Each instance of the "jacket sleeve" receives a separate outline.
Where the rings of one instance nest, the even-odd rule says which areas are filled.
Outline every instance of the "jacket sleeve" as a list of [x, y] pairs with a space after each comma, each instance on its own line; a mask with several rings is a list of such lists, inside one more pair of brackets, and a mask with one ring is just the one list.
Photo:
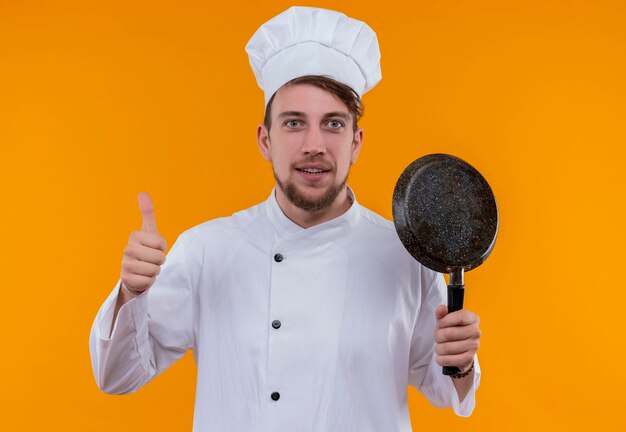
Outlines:
[[192, 292], [187, 270], [185, 240], [184, 233], [179, 238], [170, 251], [155, 283], [149, 290], [129, 301], [120, 308], [112, 330], [112, 320], [120, 284], [120, 281], [101, 307], [92, 326], [90, 337], [90, 352], [93, 371], [98, 387], [106, 393], [121, 394], [134, 392], [167, 368], [194, 346], [192, 306]]
[[[413, 386], [425, 396], [436, 407], [452, 407], [457, 416], [468, 417], [473, 412], [475, 405], [475, 392], [479, 386], [481, 373], [477, 358], [475, 358], [475, 371], [473, 385], [463, 401], [459, 401], [459, 397], [450, 377], [443, 375], [442, 368], [436, 362], [434, 335], [436, 322], [434, 310], [441, 304], [447, 304], [447, 288], [443, 275], [422, 269], [422, 286], [426, 288], [422, 290], [421, 299], [421, 304], [413, 331], [410, 356], [409, 379], [409, 384]], [[426, 276], [431, 275], [430, 281]]]

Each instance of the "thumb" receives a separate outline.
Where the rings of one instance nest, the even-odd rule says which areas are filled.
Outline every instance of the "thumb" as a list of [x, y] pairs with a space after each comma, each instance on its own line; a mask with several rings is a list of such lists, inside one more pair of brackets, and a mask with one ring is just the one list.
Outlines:
[[448, 314], [448, 310], [447, 306], [442, 304], [437, 307], [435, 311], [435, 316], [438, 321]]
[[154, 214], [154, 207], [151, 200], [149, 195], [145, 192], [141, 192], [138, 196], [138, 200], [139, 206], [142, 216], [142, 230], [153, 233], [158, 233], [158, 231]]

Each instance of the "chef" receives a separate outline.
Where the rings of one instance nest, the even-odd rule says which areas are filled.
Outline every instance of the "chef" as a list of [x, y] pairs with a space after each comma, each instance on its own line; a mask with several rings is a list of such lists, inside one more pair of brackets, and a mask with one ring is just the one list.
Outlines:
[[[265, 93], [265, 120], [256, 131], [261, 155], [270, 162], [277, 182], [266, 201], [228, 217], [209, 221], [183, 232], [165, 257], [165, 241], [158, 233], [153, 206], [147, 193], [138, 197], [144, 226], [131, 234], [123, 256], [121, 278], [97, 314], [90, 336], [91, 361], [98, 386], [107, 393], [123, 394], [136, 391], [192, 349], [198, 368], [194, 421], [195, 431], [366, 431], [405, 432], [411, 430], [407, 398], [407, 384], [415, 387], [436, 407], [452, 407], [456, 415], [469, 416], [474, 408], [480, 372], [476, 356], [480, 334], [477, 315], [465, 310], [449, 313], [443, 304], [446, 287], [442, 276], [418, 264], [402, 247], [392, 223], [360, 205], [346, 182], [350, 167], [356, 162], [365, 135], [357, 123], [362, 112], [361, 96], [381, 80], [379, 48], [376, 35], [368, 25], [335, 11], [294, 6], [262, 25], [245, 47], [258, 83]], [[461, 372], [451, 377], [443, 375], [441, 365], [457, 366]]]

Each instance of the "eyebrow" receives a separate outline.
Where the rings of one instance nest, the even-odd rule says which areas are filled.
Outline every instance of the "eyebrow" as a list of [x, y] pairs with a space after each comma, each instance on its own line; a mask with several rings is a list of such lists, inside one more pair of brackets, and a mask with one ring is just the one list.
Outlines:
[[332, 112], [325, 114], [324, 117], [325, 118], [337, 117], [342, 119], [345, 121], [349, 121], [351, 118], [352, 117], [348, 114], [344, 112]]
[[[324, 120], [328, 118], [337, 117], [347, 121], [351, 119], [350, 115], [344, 112], [330, 112], [323, 115]], [[302, 118], [306, 117], [305, 113], [297, 111], [287, 111], [279, 113], [278, 118], [295, 117]]]
[[303, 112], [293, 111], [284, 111], [286, 112], [282, 112], [276, 117], [280, 118], [291, 117], [305, 117], [305, 115]]

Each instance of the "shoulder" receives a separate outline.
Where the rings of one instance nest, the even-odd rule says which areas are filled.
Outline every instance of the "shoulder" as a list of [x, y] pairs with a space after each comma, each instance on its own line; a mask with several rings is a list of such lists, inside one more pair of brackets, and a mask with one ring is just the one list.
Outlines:
[[369, 225], [369, 228], [374, 229], [378, 229], [384, 232], [395, 233], [395, 230], [393, 222], [383, 217], [362, 205], [359, 205], [360, 216], [365, 223]]
[[356, 229], [361, 233], [365, 234], [374, 241], [381, 241], [400, 250], [404, 250], [395, 229], [394, 223], [369, 209], [361, 205], [359, 207], [359, 223]]
[[252, 207], [236, 212], [230, 216], [213, 219], [202, 223], [186, 230], [179, 237], [188, 244], [204, 244], [207, 239], [214, 240], [226, 241], [244, 237], [252, 232], [252, 227], [257, 223], [264, 218], [263, 202]]
[[396, 232], [393, 222], [383, 217], [369, 209], [360, 205], [358, 209], [358, 218], [350, 241], [358, 244], [357, 250], [361, 250], [365, 253], [375, 255], [377, 259], [381, 259], [393, 261], [399, 266], [410, 264], [414, 261], [403, 246]]
[[358, 236], [363, 238], [370, 251], [385, 260], [388, 260], [391, 267], [395, 269], [402, 268], [406, 269], [411, 274], [413, 279], [419, 279], [419, 286], [428, 287], [434, 285], [439, 274], [422, 265], [413, 258], [401, 242], [396, 230], [393, 222], [383, 217], [366, 207], [360, 206], [360, 217], [357, 231], [359, 232]]

